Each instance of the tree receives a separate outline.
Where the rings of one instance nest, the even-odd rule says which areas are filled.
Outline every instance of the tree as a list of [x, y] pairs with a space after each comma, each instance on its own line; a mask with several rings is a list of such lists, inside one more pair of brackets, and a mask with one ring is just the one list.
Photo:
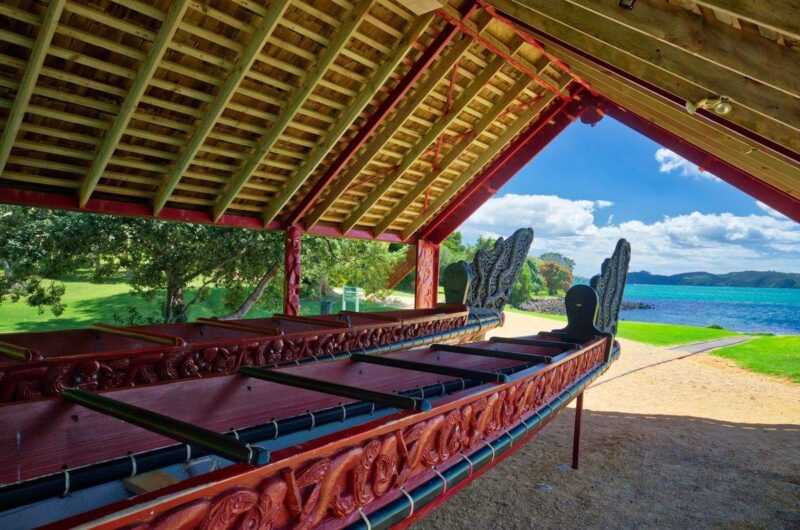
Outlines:
[[575, 261], [572, 259], [561, 254], [557, 252], [548, 252], [540, 255], [539, 259], [543, 261], [550, 261], [558, 263], [566, 266], [570, 271], [570, 272], [574, 271]]
[[536, 292], [530, 268], [524, 265], [520, 268], [520, 273], [510, 295], [508, 302], [514, 307], [518, 307], [522, 304], [532, 299]]
[[571, 287], [572, 283], [572, 272], [566, 265], [553, 261], [543, 261], [539, 267], [542, 276], [549, 295], [556, 295], [559, 290], [565, 291]]

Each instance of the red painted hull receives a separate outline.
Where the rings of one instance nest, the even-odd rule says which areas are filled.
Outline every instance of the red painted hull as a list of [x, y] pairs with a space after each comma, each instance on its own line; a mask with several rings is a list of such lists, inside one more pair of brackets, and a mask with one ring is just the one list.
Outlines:
[[[82, 525], [95, 528], [341, 528], [361, 522], [363, 517], [379, 517], [391, 504], [404, 501], [406, 493], [439, 478], [432, 469], [445, 474], [492, 447], [492, 459], [486, 467], [497, 462], [493, 445], [510, 435], [514, 448], [541, 428], [588, 380], [606, 369], [612, 358], [607, 339], [598, 338], [563, 353], [559, 347], [503, 345], [503, 350], [545, 356], [551, 361], [524, 365], [505, 382], [484, 384], [431, 399], [433, 409], [423, 412], [398, 412], [389, 416], [273, 452], [271, 464], [259, 467], [239, 464], [113, 504], [54, 524], [54, 529]], [[116, 399], [164, 412], [184, 410], [182, 418], [214, 430], [263, 421], [266, 414], [277, 418], [343, 401], [320, 393], [286, 388], [279, 385], [233, 375], [212, 379], [109, 392]], [[16, 419], [17, 427], [30, 427], [47, 418], [52, 424], [33, 437], [40, 449], [21, 455], [23, 461], [49, 458], [53, 466], [58, 459], [45, 456], [59, 451], [63, 455], [80, 453], [80, 448], [102, 433], [107, 439], [93, 447], [113, 445], [112, 440], [126, 440], [118, 452], [160, 443], [156, 436], [77, 407], [53, 401], [25, 404], [30, 416], [37, 406], [37, 418]], [[385, 391], [458, 381], [452, 377], [343, 360], [280, 369], [298, 375]], [[482, 370], [509, 369], [520, 365], [519, 361], [425, 349], [391, 354], [395, 358]], [[438, 502], [478, 474], [470, 472], [460, 484], [440, 493]], [[391, 525], [407, 526], [413, 513], [405, 513]], [[472, 346], [489, 349], [493, 344], [485, 341]], [[112, 451], [103, 455], [93, 454], [93, 459], [113, 457]], [[269, 412], [264, 412], [264, 395], [269, 397]], [[525, 435], [513, 436], [524, 426]], [[78, 423], [70, 417], [79, 413]], [[538, 339], [553, 339], [545, 334]]]

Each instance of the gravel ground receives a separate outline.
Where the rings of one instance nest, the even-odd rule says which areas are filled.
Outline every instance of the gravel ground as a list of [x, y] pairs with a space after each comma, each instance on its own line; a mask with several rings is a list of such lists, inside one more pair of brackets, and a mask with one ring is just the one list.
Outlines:
[[[534, 439], [417, 524], [415, 530], [485, 528], [510, 529], [547, 528], [800, 528], [800, 385], [743, 370], [727, 360], [703, 354], [689, 354], [622, 340], [622, 358], [585, 393], [581, 470], [569, 468], [574, 407], [564, 411]], [[521, 335], [558, 326], [557, 322], [516, 314], [507, 314], [507, 326], [493, 333], [505, 336]]]

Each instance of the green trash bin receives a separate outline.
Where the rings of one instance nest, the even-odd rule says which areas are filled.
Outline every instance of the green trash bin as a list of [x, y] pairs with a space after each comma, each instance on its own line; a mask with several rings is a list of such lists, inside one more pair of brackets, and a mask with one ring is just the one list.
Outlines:
[[326, 314], [330, 314], [332, 313], [332, 309], [333, 301], [331, 300], [322, 300], [320, 304], [320, 314], [324, 315]]

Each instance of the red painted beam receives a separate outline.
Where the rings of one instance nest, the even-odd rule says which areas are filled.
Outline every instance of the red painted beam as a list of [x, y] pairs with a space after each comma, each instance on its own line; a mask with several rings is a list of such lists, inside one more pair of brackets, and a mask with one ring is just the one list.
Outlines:
[[[457, 27], [448, 24], [435, 38], [406, 74], [383, 101], [378, 108], [368, 119], [364, 125], [317, 182], [290, 215], [286, 222], [286, 226], [297, 224], [312, 207], [326, 189], [340, 173], [404, 97], [458, 33]], [[476, 8], [475, 3], [470, 3], [464, 14], [464, 18], [469, 17]]]
[[[88, 201], [84, 208], [80, 208], [77, 195], [63, 194], [23, 189], [2, 187], [0, 191], [0, 203], [51, 209], [78, 211], [85, 213], [116, 215], [158, 220], [243, 228], [258, 230], [281, 230], [280, 224], [274, 220], [265, 228], [261, 217], [225, 214], [215, 223], [210, 211], [164, 207], [157, 216], [153, 215], [152, 206], [148, 204], [93, 198]], [[352, 230], [345, 236], [337, 226], [316, 225], [306, 234], [330, 237], [342, 237], [399, 243], [415, 241], [405, 240], [397, 233], [385, 233], [376, 238], [370, 230], [356, 229]]]
[[677, 135], [606, 99], [598, 98], [597, 103], [604, 113], [672, 151], [744, 192], [796, 221], [800, 222], [800, 200], [766, 183], [747, 172], [729, 163], [719, 159], [710, 153], [694, 145]]
[[290, 316], [298, 316], [300, 312], [301, 265], [301, 247], [302, 231], [296, 227], [291, 227], [286, 230], [284, 241], [284, 290], [283, 313]]
[[550, 110], [544, 113], [521, 134], [492, 162], [483, 169], [444, 209], [419, 232], [419, 239], [424, 239], [439, 244], [465, 221], [547, 145], [578, 117], [585, 107], [585, 103], [580, 99], [573, 99], [566, 102], [562, 101]]
[[440, 245], [423, 240], [419, 240], [417, 244], [416, 260], [415, 295], [415, 309], [423, 309], [436, 307], [438, 300], [438, 288], [440, 253]]

